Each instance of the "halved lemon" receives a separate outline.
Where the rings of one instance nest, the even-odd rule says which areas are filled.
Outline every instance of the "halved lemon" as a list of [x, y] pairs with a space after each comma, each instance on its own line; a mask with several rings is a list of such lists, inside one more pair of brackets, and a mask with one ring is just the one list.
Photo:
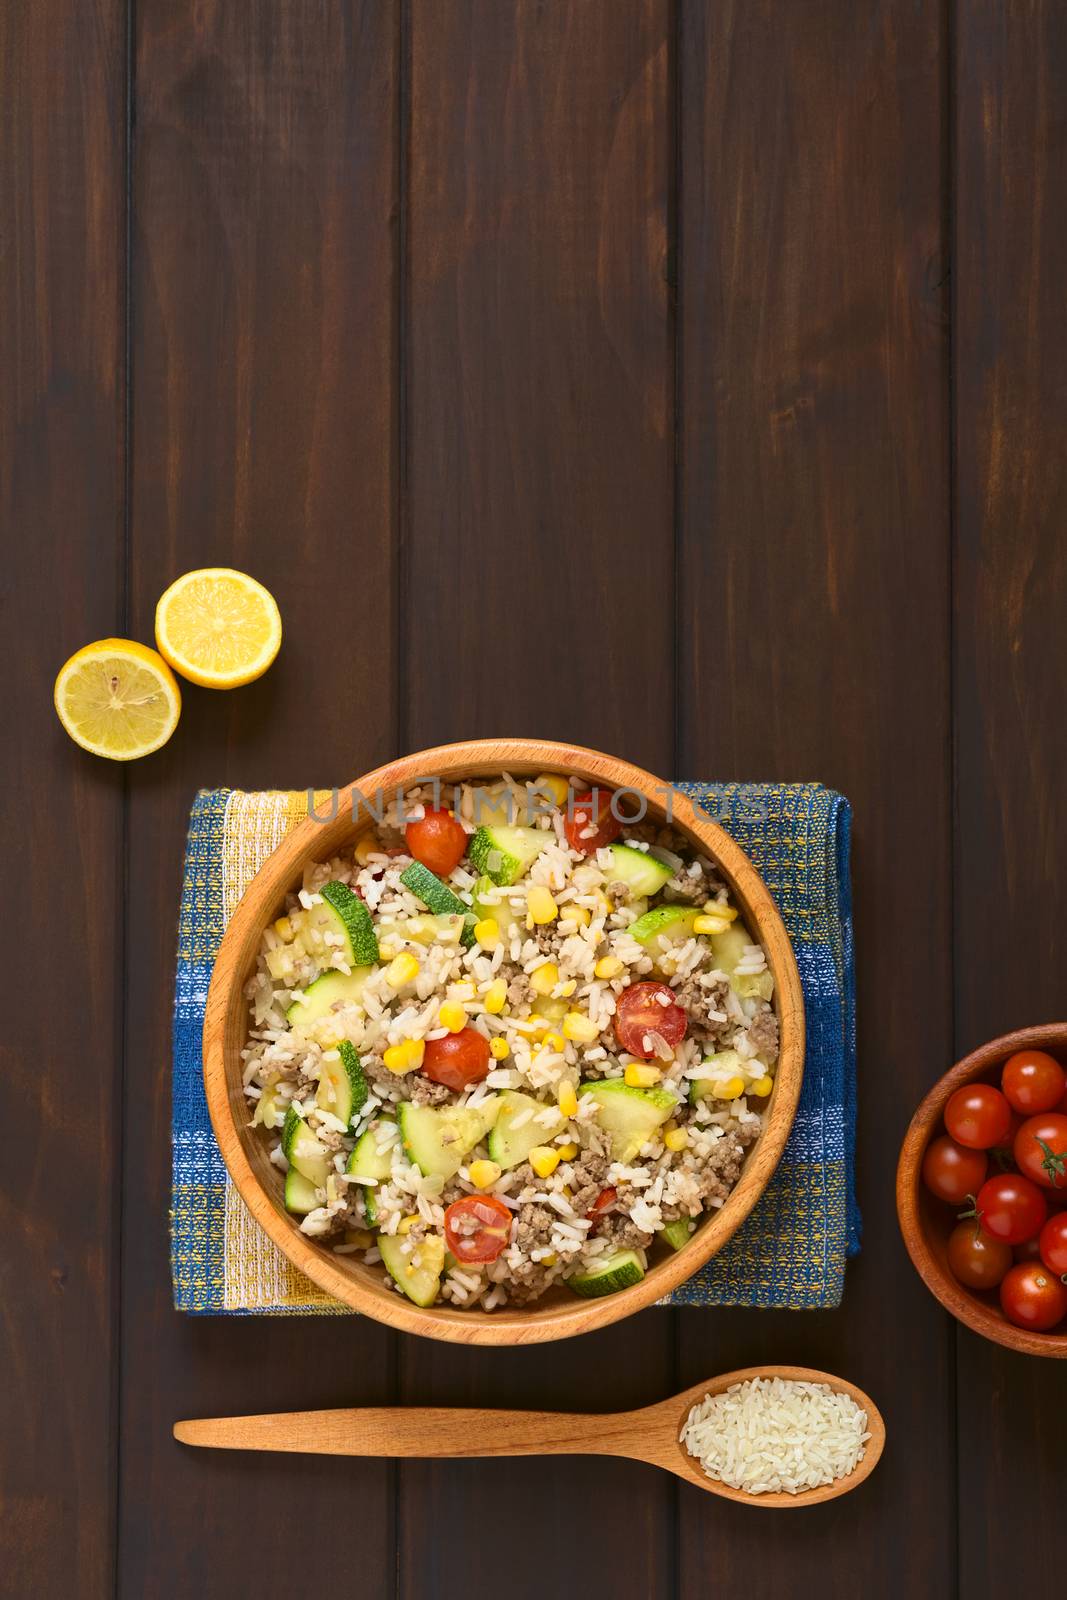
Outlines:
[[283, 636], [279, 609], [269, 590], [248, 575], [226, 567], [194, 570], [177, 579], [165, 592], [157, 604], [155, 627], [157, 648], [172, 668], [194, 683], [207, 688], [225, 689], [247, 684], [264, 673], [276, 657]]
[[109, 638], [87, 645], [74, 654], [59, 671], [54, 688], [54, 705], [66, 732], [85, 750], [115, 760], [132, 760], [157, 750], [170, 738], [178, 723], [181, 710], [181, 697], [177, 681], [167, 664], [156, 651], [132, 640]]

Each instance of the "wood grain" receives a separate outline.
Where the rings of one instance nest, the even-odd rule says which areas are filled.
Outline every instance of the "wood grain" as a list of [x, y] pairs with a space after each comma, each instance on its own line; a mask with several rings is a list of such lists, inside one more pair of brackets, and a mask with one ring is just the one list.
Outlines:
[[5, 969], [17, 980], [17, 1001], [9, 994], [0, 1063], [10, 1138], [0, 1182], [0, 1589], [11, 1595], [94, 1597], [112, 1592], [114, 1563], [119, 1165], [120, 1141], [123, 773], [76, 750], [51, 714], [52, 683], [63, 661], [85, 640], [121, 632], [125, 422], [123, 359], [125, 106], [124, 5], [100, 0], [87, 27], [84, 8], [64, 0], [41, 0], [40, 5], [0, 7], [0, 528], [4, 557], [0, 590], [5, 692], [0, 700], [4, 782], [0, 804], [8, 909], [1, 936]]
[[[950, 1592], [955, 1572], [951, 1334], [901, 1249], [893, 1207], [893, 1171], [900, 1138], [916, 1103], [952, 1060], [950, 691], [946, 631], [949, 603], [949, 526], [943, 144], [945, 44], [941, 6], [890, 0], [860, 7], [838, 0], [789, 7], [761, 3], [681, 6], [679, 326], [680, 378], [679, 775], [820, 780], [843, 791], [855, 806], [854, 881], [859, 996], [859, 1196], [864, 1215], [864, 1253], [849, 1267], [842, 1310], [816, 1314], [741, 1312], [713, 1319], [716, 1363], [791, 1359], [841, 1371], [888, 1398], [894, 1435], [924, 1441], [921, 1472], [908, 1451], [890, 1452], [855, 1517], [815, 1510], [796, 1527], [773, 1521], [756, 1545], [726, 1508], [679, 1502], [681, 1595], [797, 1587], [801, 1572], [823, 1597]], [[706, 1370], [710, 1327], [696, 1310], [681, 1317], [681, 1380]]]
[[[405, 245], [406, 692], [401, 751], [453, 738], [524, 734], [574, 740], [673, 776], [673, 324], [670, 305], [671, 15], [667, 0], [585, 0], [555, 4], [416, 0], [410, 8], [409, 183]], [[568, 1555], [568, 1586], [591, 1595], [670, 1594], [675, 1568], [672, 1487], [631, 1462], [560, 1459], [547, 1474], [537, 1460], [405, 1465], [400, 1471], [399, 1524], [406, 1532], [397, 1585], [405, 1600], [497, 1589], [502, 1571], [519, 1583], [509, 1514], [468, 1542], [419, 1539], [419, 1529], [465, 1526], [473, 1506], [515, 1507]], [[402, 1341], [399, 1391], [404, 1402], [587, 1408], [595, 1393], [612, 1408], [652, 1402], [674, 1388], [673, 1313], [651, 1309], [569, 1346], [478, 1352]], [[614, 1528], [625, 1517], [627, 1540], [577, 1538], [575, 1527]]]
[[745, 922], [764, 951], [773, 977], [780, 1042], [774, 1089], [767, 1106], [765, 1126], [724, 1206], [708, 1215], [682, 1250], [666, 1252], [632, 1289], [584, 1302], [560, 1286], [529, 1307], [511, 1306], [491, 1312], [438, 1305], [422, 1308], [396, 1293], [383, 1268], [338, 1255], [306, 1236], [286, 1209], [281, 1184], [263, 1140], [249, 1125], [241, 1054], [248, 1041], [247, 984], [254, 973], [263, 933], [284, 908], [286, 897], [302, 884], [307, 864], [339, 855], [374, 825], [368, 804], [408, 791], [421, 778], [436, 777], [446, 789], [468, 778], [494, 778], [503, 772], [526, 779], [545, 772], [573, 776], [589, 785], [642, 797], [649, 817], [663, 824], [667, 784], [636, 767], [600, 753], [555, 742], [517, 739], [461, 742], [416, 753], [361, 776], [340, 791], [332, 820], [323, 823], [310, 817], [293, 830], [259, 870], [229, 922], [215, 961], [207, 999], [203, 1038], [205, 1092], [213, 1128], [225, 1164], [252, 1216], [288, 1258], [319, 1286], [344, 1303], [406, 1332], [466, 1344], [524, 1344], [581, 1334], [619, 1320], [664, 1297], [722, 1248], [749, 1214], [774, 1172], [794, 1119], [804, 1068], [804, 1005], [795, 956], [777, 907], [751, 862], [728, 835], [680, 795], [671, 796], [673, 827], [717, 865]]
[[[1067, 464], [1062, 447], [1067, 418], [1063, 373], [1067, 350], [1062, 301], [1067, 255], [1062, 199], [1067, 170], [1063, 130], [1067, 109], [1067, 20], [1062, 7], [1042, 1], [1003, 8], [981, 0], [961, 11], [957, 25], [954, 373], [956, 400], [957, 581], [955, 603], [956, 741], [958, 799], [956, 937], [957, 1045], [962, 1052], [1009, 1028], [1062, 1017], [1065, 1012], [1063, 898], [1067, 859], [1063, 814], [1067, 756], [1062, 734], [1067, 675], [1063, 606], [1067, 574]], [[1067, 1365], [1006, 1355], [963, 1330], [959, 1331], [960, 1593], [982, 1600], [1011, 1588], [1020, 1594], [1045, 1582], [1039, 1530], [1057, 1525], [1062, 1506], [1060, 1421], [1067, 1412]], [[992, 915], [998, 923], [995, 939], [981, 931]]]
[[[579, 1413], [427, 1407], [355, 1408], [190, 1420], [175, 1423], [174, 1438], [190, 1446], [224, 1449], [386, 1457], [449, 1458], [580, 1455], [619, 1456], [654, 1465], [707, 1492], [763, 1509], [800, 1508], [823, 1503], [856, 1489], [877, 1466], [885, 1444], [885, 1424], [876, 1404], [863, 1391], [831, 1374], [805, 1368], [774, 1366], [735, 1371], [704, 1381], [646, 1408], [622, 1413]], [[828, 1484], [796, 1493], [772, 1492], [756, 1495], [710, 1478], [679, 1439], [692, 1407], [737, 1385], [756, 1378], [824, 1384], [838, 1394], [847, 1394], [865, 1413], [868, 1439], [863, 1458], [852, 1472]]]
[[[342, 0], [335, 4], [145, 0], [137, 5], [133, 271], [132, 627], [150, 638], [156, 597], [179, 571], [210, 563], [248, 568], [278, 596], [286, 631], [280, 659], [261, 682], [229, 695], [189, 688], [176, 739], [136, 777], [130, 811], [126, 1122], [120, 1593], [140, 1597], [228, 1597], [298, 1584], [289, 1507], [313, 1505], [331, 1527], [346, 1528], [358, 1506], [361, 1574], [368, 1593], [389, 1595], [393, 1566], [393, 1477], [369, 1464], [283, 1461], [191, 1460], [169, 1437], [177, 1409], [274, 1404], [390, 1401], [395, 1371], [391, 1337], [365, 1318], [192, 1318], [174, 1313], [166, 1258], [170, 1174], [169, 1017], [184, 825], [198, 785], [327, 785], [383, 758], [392, 749], [396, 463], [395, 245], [397, 76], [395, 23], [388, 7]], [[341, 660], [330, 641], [336, 620], [355, 629], [369, 670], [357, 692], [343, 673], [321, 691], [323, 654]]]

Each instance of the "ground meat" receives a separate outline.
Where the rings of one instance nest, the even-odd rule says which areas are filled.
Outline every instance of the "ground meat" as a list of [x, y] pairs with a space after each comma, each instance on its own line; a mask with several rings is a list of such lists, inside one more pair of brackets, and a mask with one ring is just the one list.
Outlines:
[[421, 1073], [416, 1073], [407, 1080], [406, 1088], [410, 1100], [418, 1105], [438, 1106], [449, 1102], [452, 1097], [452, 1090], [427, 1078]]
[[525, 973], [517, 973], [510, 981], [507, 991], [507, 999], [510, 1004], [515, 1005], [534, 1000], [535, 993]]
[[506, 1284], [509, 1303], [524, 1304], [537, 1299], [545, 1292], [552, 1274], [552, 1268], [544, 1266], [540, 1263], [528, 1262], [512, 1273]]
[[610, 1212], [603, 1215], [597, 1226], [598, 1236], [607, 1238], [616, 1249], [644, 1249], [651, 1243], [654, 1235], [639, 1228], [625, 1212]]
[[663, 900], [668, 903], [685, 904], [702, 904], [716, 894], [721, 886], [720, 880], [699, 862], [692, 862], [667, 884], [663, 894]]
[[523, 1252], [528, 1252], [535, 1249], [542, 1249], [548, 1246], [557, 1215], [551, 1208], [529, 1202], [520, 1207], [513, 1240]]
[[549, 925], [542, 925], [537, 927], [533, 935], [534, 941], [540, 953], [547, 955], [553, 954], [558, 948], [559, 936]]
[[584, 1217], [592, 1207], [605, 1185], [609, 1162], [605, 1157], [588, 1151], [575, 1165], [573, 1171], [571, 1204], [576, 1214]]
[[366, 1078], [373, 1084], [379, 1084], [385, 1086], [394, 1086], [398, 1081], [397, 1075], [385, 1067], [380, 1057], [372, 1054], [360, 1056], [360, 1063]]
[[620, 881], [612, 881], [607, 884], [606, 891], [608, 897], [616, 908], [628, 904], [631, 898], [631, 891], [628, 885]]
[[769, 1062], [773, 1063], [777, 1059], [779, 1042], [778, 1019], [774, 1011], [769, 1008], [757, 1015], [750, 1025], [748, 1031], [748, 1038], [759, 1054]]

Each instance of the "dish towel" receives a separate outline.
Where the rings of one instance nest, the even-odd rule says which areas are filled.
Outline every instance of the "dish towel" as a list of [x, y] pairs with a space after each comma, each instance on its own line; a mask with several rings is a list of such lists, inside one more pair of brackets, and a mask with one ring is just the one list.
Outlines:
[[[854, 1193], [855, 1083], [855, 992], [849, 864], [851, 811], [844, 797], [817, 784], [791, 785], [681, 783], [677, 787], [732, 835], [752, 858], [778, 903], [795, 950], [804, 993], [807, 1029], [806, 1067], [797, 1118], [779, 1166], [750, 1217], [724, 1249], [662, 1304], [828, 1308], [841, 1301], [846, 1258], [859, 1249], [860, 1221]], [[172, 1275], [176, 1308], [198, 1314], [344, 1314], [348, 1312], [293, 1267], [250, 1217], [227, 1173], [210, 1127], [201, 1074], [201, 1034], [210, 975], [226, 923], [258, 868], [308, 810], [309, 793], [220, 791], [201, 791], [193, 806], [184, 865], [173, 1033]]]

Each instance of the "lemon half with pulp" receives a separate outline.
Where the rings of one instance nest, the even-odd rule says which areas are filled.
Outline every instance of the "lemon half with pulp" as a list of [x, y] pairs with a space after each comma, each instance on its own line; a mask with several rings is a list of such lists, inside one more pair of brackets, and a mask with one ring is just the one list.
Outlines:
[[241, 686], [261, 676], [273, 662], [282, 641], [282, 624], [278, 606], [268, 589], [246, 574], [229, 568], [204, 568], [187, 573], [168, 587], [157, 604], [155, 623], [157, 649], [175, 671], [199, 686], [223, 689]]
[[182, 699], [175, 677], [162, 657], [155, 651], [135, 641], [110, 637], [87, 645], [71, 656], [58, 673], [54, 690], [54, 705], [65, 730], [85, 750], [115, 760], [131, 760], [157, 750], [170, 738], [179, 721]]

